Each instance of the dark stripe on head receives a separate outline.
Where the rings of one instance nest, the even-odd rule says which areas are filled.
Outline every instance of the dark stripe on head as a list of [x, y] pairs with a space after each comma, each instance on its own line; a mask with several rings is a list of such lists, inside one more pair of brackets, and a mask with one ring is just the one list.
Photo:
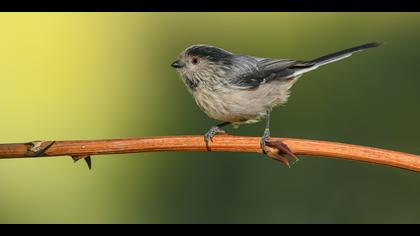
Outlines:
[[203, 45], [199, 45], [189, 48], [186, 52], [186, 54], [190, 56], [196, 56], [207, 59], [214, 62], [220, 62], [229, 63], [233, 57], [233, 54], [222, 49], [215, 47]]

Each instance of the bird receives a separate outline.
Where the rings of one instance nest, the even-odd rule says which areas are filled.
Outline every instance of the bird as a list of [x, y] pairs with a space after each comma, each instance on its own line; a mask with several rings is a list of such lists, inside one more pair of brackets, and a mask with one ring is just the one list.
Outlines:
[[[263, 151], [266, 146], [270, 141], [270, 113], [274, 107], [286, 103], [290, 95], [290, 89], [302, 75], [323, 66], [346, 58], [357, 52], [380, 46], [382, 43], [372, 42], [325, 55], [312, 60], [299, 60], [268, 58], [237, 54], [215, 46], [203, 44], [196, 44], [188, 47], [182, 51], [171, 65], [179, 74], [183, 82], [198, 106], [208, 117], [223, 122], [211, 127], [204, 135], [204, 140], [208, 151], [210, 142], [216, 134], [226, 133], [222, 128], [229, 125], [251, 124], [266, 119], [265, 129], [261, 138], [260, 146]], [[275, 147], [281, 148], [285, 154], [293, 155], [284, 143]]]

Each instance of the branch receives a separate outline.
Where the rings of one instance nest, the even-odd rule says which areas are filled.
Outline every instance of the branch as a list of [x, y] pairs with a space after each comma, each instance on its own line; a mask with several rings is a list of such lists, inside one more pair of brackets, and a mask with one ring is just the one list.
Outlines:
[[[34, 158], [52, 156], [70, 156], [77, 160], [95, 155], [116, 154], [149, 152], [172, 151], [207, 151], [204, 141], [202, 136], [168, 136], [166, 137], [154, 137], [121, 139], [74, 141], [36, 141], [28, 143], [6, 144], [0, 144], [0, 159], [11, 158]], [[329, 157], [350, 160], [360, 161], [391, 166], [410, 170], [420, 172], [420, 156], [394, 151], [354, 145], [322, 141], [282, 138], [272, 138], [273, 141], [282, 141], [297, 155], [305, 155]], [[260, 147], [260, 137], [254, 137], [234, 136], [226, 135], [217, 135], [209, 145], [211, 151], [263, 153]]]

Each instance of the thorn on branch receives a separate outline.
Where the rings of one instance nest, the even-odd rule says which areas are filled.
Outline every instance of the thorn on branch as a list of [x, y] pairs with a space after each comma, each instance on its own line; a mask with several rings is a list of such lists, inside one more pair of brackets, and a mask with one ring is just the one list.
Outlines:
[[32, 141], [34, 142], [27, 143], [27, 151], [26, 156], [33, 157], [38, 157], [44, 155], [47, 150], [56, 142], [54, 141]]
[[93, 168], [92, 167], [92, 165], [91, 156], [87, 155], [83, 155], [81, 156], [71, 156], [75, 163], [76, 162], [80, 160], [80, 159], [84, 159], [89, 169]]
[[296, 160], [292, 163], [292, 165], [299, 161], [298, 157], [293, 153], [287, 145], [280, 141], [269, 141], [264, 148], [263, 152], [272, 159], [278, 161], [279, 161], [284, 164], [288, 167], [290, 168], [289, 160], [285, 157], [288, 156], [292, 157]]

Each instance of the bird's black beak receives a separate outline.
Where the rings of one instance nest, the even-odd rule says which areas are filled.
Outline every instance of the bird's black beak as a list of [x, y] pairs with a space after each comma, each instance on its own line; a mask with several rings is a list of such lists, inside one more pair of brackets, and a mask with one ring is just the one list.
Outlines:
[[179, 60], [177, 60], [175, 61], [170, 65], [174, 68], [181, 68], [185, 66], [185, 64]]

